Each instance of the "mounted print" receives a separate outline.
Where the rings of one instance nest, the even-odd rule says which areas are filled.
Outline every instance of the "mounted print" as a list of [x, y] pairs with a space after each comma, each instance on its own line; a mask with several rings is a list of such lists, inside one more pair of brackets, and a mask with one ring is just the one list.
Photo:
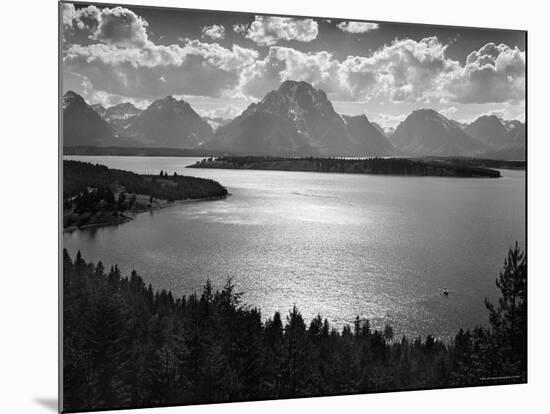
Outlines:
[[218, 11], [103, 4], [62, 2], [60, 6], [60, 236], [61, 410], [67, 412], [214, 403], [523, 383], [527, 381], [526, 135], [526, 32], [522, 31]]

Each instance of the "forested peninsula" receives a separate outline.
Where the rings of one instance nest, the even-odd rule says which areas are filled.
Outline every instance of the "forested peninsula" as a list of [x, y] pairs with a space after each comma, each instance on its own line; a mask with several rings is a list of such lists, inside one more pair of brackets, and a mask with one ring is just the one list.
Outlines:
[[120, 224], [131, 219], [131, 214], [167, 206], [176, 201], [189, 200], [209, 200], [222, 198], [228, 195], [227, 189], [214, 180], [179, 175], [175, 173], [170, 175], [162, 170], [159, 175], [142, 175], [123, 170], [111, 169], [102, 165], [76, 161], [63, 161], [63, 226], [65, 230], [116, 224]]
[[297, 158], [251, 156], [247, 157], [227, 156], [205, 158], [198, 162], [187, 167], [192, 168], [246, 169], [255, 170], [272, 170], [318, 172], [390, 175], [423, 176], [440, 176], [470, 178], [497, 178], [501, 176], [499, 171], [483, 167], [468, 165], [462, 162], [456, 163], [448, 161], [399, 158], [367, 158], [363, 159], [303, 157]]
[[169, 290], [155, 291], [135, 271], [124, 277], [116, 266], [106, 269], [103, 264], [85, 262], [79, 251], [73, 259], [63, 250], [63, 411], [78, 411], [268, 399], [465, 386], [519, 383], [526, 382], [527, 358], [527, 282], [526, 257], [517, 245], [509, 251], [496, 283], [502, 294], [496, 305], [486, 301], [489, 325], [471, 330], [459, 330], [452, 341], [444, 342], [430, 335], [424, 338], [395, 338], [391, 326], [387, 325], [383, 330], [373, 329], [368, 320], [358, 319], [338, 332], [321, 315], [306, 323], [296, 306], [284, 316], [278, 312], [265, 320], [259, 310], [241, 303], [241, 296], [230, 279], [218, 291], [207, 280], [201, 293], [176, 298]]

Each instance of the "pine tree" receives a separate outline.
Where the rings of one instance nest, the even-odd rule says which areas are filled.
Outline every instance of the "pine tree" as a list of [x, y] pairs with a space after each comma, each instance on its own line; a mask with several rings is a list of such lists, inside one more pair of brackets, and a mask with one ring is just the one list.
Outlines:
[[501, 293], [497, 307], [486, 299], [485, 304], [489, 312], [489, 319], [492, 335], [498, 349], [503, 358], [503, 369], [512, 373], [526, 372], [527, 336], [527, 273], [526, 254], [521, 251], [517, 242], [509, 251], [503, 269], [495, 282]]

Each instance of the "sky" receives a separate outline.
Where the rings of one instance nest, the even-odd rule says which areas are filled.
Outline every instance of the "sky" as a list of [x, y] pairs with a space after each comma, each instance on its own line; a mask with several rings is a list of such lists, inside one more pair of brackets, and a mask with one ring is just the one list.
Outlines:
[[432, 108], [451, 119], [469, 123], [483, 114], [494, 114], [505, 119], [525, 120], [525, 32], [518, 31], [344, 20], [324, 18], [286, 17], [211, 11], [70, 3], [62, 3], [62, 51], [63, 89], [78, 92], [91, 104], [99, 103], [106, 107], [128, 101], [143, 109], [154, 100], [169, 95], [186, 100], [202, 116], [233, 118], [253, 102], [258, 101], [285, 80], [306, 81], [326, 92], [337, 112], [350, 115], [363, 114], [387, 128], [394, 127], [415, 109]]

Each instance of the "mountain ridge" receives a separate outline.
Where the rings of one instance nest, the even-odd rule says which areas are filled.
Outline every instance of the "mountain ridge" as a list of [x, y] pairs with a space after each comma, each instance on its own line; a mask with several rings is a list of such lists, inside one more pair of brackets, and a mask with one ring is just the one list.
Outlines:
[[[336, 113], [325, 92], [312, 86], [306, 82], [285, 81], [275, 90], [269, 92], [260, 102], [251, 104], [238, 116], [226, 125], [219, 127], [212, 140], [204, 145], [205, 148], [230, 152], [260, 154], [342, 156], [369, 156], [390, 155], [394, 149], [384, 135], [371, 125], [367, 118], [344, 116]], [[352, 129], [348, 128], [347, 120], [355, 124]], [[365, 128], [361, 130], [354, 126], [360, 123]]]
[[93, 145], [103, 145], [112, 140], [113, 134], [111, 126], [98, 115], [96, 111], [87, 104], [83, 97], [69, 89], [63, 96], [62, 109], [63, 107], [63, 146]]
[[114, 146], [189, 149], [212, 151], [225, 154], [297, 156], [348, 156], [352, 157], [397, 155], [414, 156], [468, 156], [525, 159], [526, 125], [518, 120], [507, 120], [491, 115], [483, 115], [468, 124], [447, 118], [437, 111], [427, 108], [415, 110], [393, 129], [384, 129], [375, 122], [370, 122], [366, 114], [348, 115], [337, 113], [324, 91], [302, 81], [284, 81], [278, 88], [267, 93], [262, 100], [252, 103], [234, 119], [201, 117], [188, 102], [169, 96], [157, 99], [143, 110], [126, 101], [106, 108], [100, 104], [88, 105], [84, 99], [73, 91], [67, 91], [63, 98], [64, 145], [76, 147], [95, 146]]
[[178, 100], [171, 96], [166, 97], [155, 100], [144, 110], [139, 113], [127, 127], [124, 135], [128, 138], [132, 138], [145, 145], [160, 146], [179, 148], [191, 148], [195, 147], [205, 140], [209, 139], [213, 135], [212, 127], [192, 108], [190, 104], [183, 100]]
[[393, 144], [403, 155], [420, 156], [436, 155], [437, 156], [472, 156], [481, 154], [486, 148], [484, 144], [465, 133], [458, 123], [447, 118], [438, 112], [432, 109], [419, 109], [414, 111], [397, 126], [391, 138]]

